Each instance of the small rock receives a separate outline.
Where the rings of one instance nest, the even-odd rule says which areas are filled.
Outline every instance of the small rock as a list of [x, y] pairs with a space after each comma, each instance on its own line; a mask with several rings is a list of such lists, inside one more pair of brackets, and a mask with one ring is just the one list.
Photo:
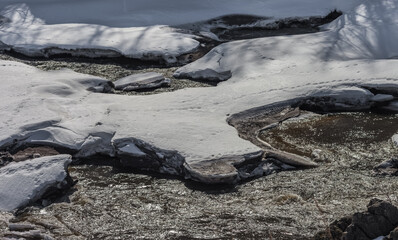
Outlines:
[[35, 158], [40, 158], [41, 157], [40, 153], [33, 153], [32, 157]]
[[319, 161], [321, 160], [321, 156], [322, 150], [318, 149], [314, 149], [311, 154], [311, 156], [315, 161]]
[[385, 94], [377, 94], [369, 100], [371, 100], [371, 101], [379, 103], [384, 102], [386, 102], [390, 101], [394, 99], [394, 96], [393, 95]]
[[15, 159], [14, 158], [10, 153], [6, 152], [0, 152], [0, 167], [4, 166], [10, 162], [11, 162]]
[[374, 170], [375, 175], [388, 176], [397, 176], [398, 174], [398, 159], [394, 158], [390, 158], [392, 159], [385, 161], [374, 167], [373, 172]]
[[170, 86], [170, 79], [164, 78], [164, 76], [160, 74], [153, 72], [147, 72], [149, 73], [134, 74], [120, 79], [114, 82], [115, 88], [117, 90], [129, 91], [133, 91], [141, 89], [147, 89], [156, 88], [164, 86]]
[[113, 93], [114, 91], [114, 86], [113, 82], [109, 81], [105, 82], [103, 82], [97, 86], [90, 87], [86, 90], [99, 93]]

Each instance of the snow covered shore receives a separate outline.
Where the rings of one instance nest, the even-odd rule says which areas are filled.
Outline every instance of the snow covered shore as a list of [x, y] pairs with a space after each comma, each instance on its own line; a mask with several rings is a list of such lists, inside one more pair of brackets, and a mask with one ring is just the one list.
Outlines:
[[0, 22], [0, 42], [15, 51], [25, 55], [34, 57], [41, 56], [47, 57], [52, 55], [68, 53], [73, 56], [96, 57], [118, 57], [122, 56], [145, 60], [162, 60], [168, 63], [174, 63], [177, 61], [176, 57], [193, 51], [200, 45], [193, 35], [178, 33], [176, 30], [166, 26], [159, 26], [127, 28], [111, 28], [106, 26], [83, 24], [66, 24], [48, 25], [41, 19], [34, 17], [26, 3], [8, 6], [0, 12], [3, 19], [3, 23]]
[[[272, 106], [277, 103], [289, 103], [305, 99], [328, 97], [328, 103], [342, 110], [354, 110], [371, 108], [374, 95], [369, 89], [383, 93], [386, 86], [390, 89], [398, 89], [398, 60], [391, 58], [397, 55], [398, 51], [392, 40], [398, 32], [396, 21], [398, 15], [392, 6], [398, 6], [398, 0], [383, 0], [378, 2], [367, 1], [329, 25], [330, 31], [297, 36], [265, 38], [232, 42], [218, 46], [201, 59], [178, 70], [175, 76], [182, 75], [203, 78], [203, 71], [210, 77], [218, 78], [219, 73], [230, 72], [231, 78], [213, 88], [184, 89], [176, 92], [147, 96], [127, 96], [93, 93], [88, 88], [106, 84], [106, 80], [65, 70], [49, 72], [44, 72], [20, 63], [0, 61], [0, 77], [2, 81], [0, 111], [6, 113], [0, 116], [0, 148], [15, 145], [34, 144], [61, 147], [74, 151], [77, 157], [87, 157], [98, 153], [113, 156], [118, 154], [131, 156], [132, 166], [147, 168], [154, 166], [161, 172], [183, 175], [204, 182], [236, 182], [241, 179], [235, 165], [261, 157], [261, 148], [239, 137], [235, 128], [227, 124], [228, 117], [252, 108]], [[379, 19], [383, 24], [371, 24], [365, 19]], [[184, 41], [176, 43], [175, 47], [186, 46]], [[349, 33], [351, 28], [360, 30], [354, 35]], [[29, 27], [26, 34], [33, 34]], [[392, 34], [382, 37], [386, 31]], [[39, 32], [45, 28], [40, 24]], [[38, 42], [38, 47], [44, 42]]]

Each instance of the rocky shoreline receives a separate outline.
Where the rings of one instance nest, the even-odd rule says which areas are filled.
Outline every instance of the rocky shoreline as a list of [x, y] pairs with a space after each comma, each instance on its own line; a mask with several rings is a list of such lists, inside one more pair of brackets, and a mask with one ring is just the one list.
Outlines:
[[[224, 108], [227, 122], [236, 129], [240, 137], [251, 142], [235, 151], [228, 150], [229, 155], [208, 154], [209, 148], [202, 152], [212, 157], [205, 158], [199, 155], [183, 155], [176, 150], [163, 149], [149, 141], [152, 137], [141, 129], [140, 135], [147, 137], [145, 141], [126, 134], [138, 129], [122, 130], [122, 137], [115, 137], [115, 130], [108, 127], [123, 121], [135, 121], [123, 117], [105, 119], [111, 114], [118, 116], [127, 110], [123, 105], [132, 103], [120, 98], [124, 102], [119, 106], [111, 105], [114, 99], [108, 98], [104, 103], [114, 107], [115, 113], [109, 108], [97, 115], [93, 111], [86, 115], [87, 119], [98, 119], [87, 129], [74, 129], [68, 122], [64, 127], [59, 120], [36, 121], [3, 141], [0, 169], [5, 177], [18, 175], [18, 170], [44, 161], [53, 162], [54, 157], [64, 159], [63, 169], [58, 171], [63, 177], [49, 175], [50, 185], [37, 184], [39, 196], [33, 196], [29, 202], [1, 208], [8, 211], [17, 210], [14, 217], [1, 213], [0, 225], [8, 227], [9, 231], [2, 229], [0, 234], [10, 238], [83, 239], [92, 237], [110, 239], [119, 233], [130, 237], [132, 232], [124, 233], [125, 229], [137, 229], [144, 221], [149, 227], [133, 233], [143, 238], [168, 238], [172, 239], [207, 238], [253, 238], [308, 239], [321, 229], [338, 227], [348, 236], [353, 235], [346, 229], [355, 229], [356, 217], [352, 218], [353, 227], [328, 226], [330, 221], [341, 218], [347, 214], [364, 210], [365, 203], [375, 197], [385, 199], [397, 191], [395, 175], [398, 170], [395, 158], [386, 159], [386, 155], [397, 151], [390, 145], [396, 140], [385, 140], [356, 152], [339, 147], [345, 157], [320, 161], [319, 152], [306, 156], [279, 149], [260, 137], [261, 133], [286, 121], [297, 121], [309, 111], [320, 113], [347, 111], [373, 111], [398, 113], [397, 86], [377, 82], [381, 79], [375, 77], [364, 83], [357, 84], [348, 79], [338, 81], [346, 81], [330, 88], [304, 92], [290, 100], [263, 106], [230, 115], [227, 111], [233, 110], [228, 106]], [[98, 76], [103, 79], [84, 79], [80, 76], [69, 74], [81, 82], [65, 83], [61, 81], [60, 99], [75, 94], [79, 96], [76, 101], [88, 100], [87, 89], [95, 94], [112, 93], [128, 95], [143, 95], [168, 92], [186, 88], [213, 86], [232, 77], [232, 69], [222, 69], [221, 61], [225, 55], [221, 50], [225, 45], [212, 50], [210, 56], [221, 56], [218, 60], [219, 69], [197, 69], [186, 66], [177, 70], [176, 66], [196, 60], [223, 41], [250, 38], [266, 34], [283, 35], [318, 31], [323, 18], [289, 19], [268, 25], [253, 28], [253, 24], [266, 19], [240, 17], [247, 23], [242, 24], [233, 22], [233, 18], [224, 17], [207, 22], [213, 35], [202, 36], [202, 44], [195, 51], [179, 56], [166, 66], [158, 62], [138, 61], [124, 58], [104, 59], [77, 58], [65, 55], [72, 53], [50, 48], [48, 59], [23, 57], [12, 51], [0, 54], [0, 59], [21, 62], [45, 70], [71, 69], [77, 72]], [[193, 101], [188, 93], [180, 104], [164, 106], [174, 111], [180, 110], [193, 116], [204, 116], [203, 112], [214, 110], [183, 103]], [[151, 172], [144, 176], [117, 172], [123, 170], [134, 171], [135, 169], [178, 176], [170, 182], [162, 181], [164, 176], [151, 178]], [[212, 195], [205, 191], [213, 186], [201, 185], [201, 191], [185, 185], [196, 185], [191, 180], [207, 184], [223, 184]], [[154, 220], [166, 224], [177, 220], [181, 227], [164, 226], [156, 230], [151, 224]], [[93, 220], [93, 225], [78, 213], [84, 212], [94, 219], [99, 215], [113, 223], [105, 226], [103, 219]], [[105, 158], [106, 164], [84, 165], [91, 159]], [[272, 91], [281, 91], [288, 97], [290, 89], [280, 88], [256, 93], [266, 95]], [[158, 112], [142, 107], [140, 114], [150, 113], [156, 121]], [[367, 211], [372, 212], [374, 205], [387, 205], [379, 200], [372, 200]], [[210, 139], [197, 134], [186, 139], [194, 137], [200, 142]], [[54, 93], [55, 85], [37, 92]], [[231, 102], [249, 96], [236, 94], [237, 99], [231, 98]], [[183, 211], [187, 206], [191, 206], [193, 215]], [[67, 167], [73, 159], [81, 165]], [[214, 99], [213, 105], [221, 104], [224, 99]], [[107, 227], [109, 232], [97, 232], [101, 227]], [[179, 125], [192, 129], [188, 121]], [[129, 206], [119, 204], [127, 201], [135, 201]], [[205, 213], [200, 212], [204, 205], [210, 211]], [[391, 227], [379, 234], [388, 234], [395, 223]], [[212, 132], [215, 137], [218, 130], [216, 124]], [[170, 193], [157, 191], [157, 189], [169, 189]], [[150, 180], [143, 185], [137, 178], [147, 181], [149, 176]], [[197, 121], [210, 121], [216, 118], [205, 118]], [[77, 180], [90, 185], [79, 184], [73, 187]], [[258, 31], [246, 36], [249, 29]], [[146, 102], [143, 96], [134, 100]], [[90, 104], [99, 100], [92, 96]], [[124, 217], [115, 217], [115, 210]], [[372, 153], [364, 150], [381, 149]], [[53, 172], [37, 173], [42, 176]], [[206, 106], [209, 95], [202, 104]], [[57, 155], [65, 152], [72, 155]], [[193, 205], [198, 200], [202, 205]], [[249, 101], [249, 105], [260, 105]], [[80, 226], [86, 222], [86, 229]], [[38, 179], [27, 181], [35, 183]], [[42, 76], [35, 76], [41, 81]], [[291, 88], [297, 89], [305, 85]]]

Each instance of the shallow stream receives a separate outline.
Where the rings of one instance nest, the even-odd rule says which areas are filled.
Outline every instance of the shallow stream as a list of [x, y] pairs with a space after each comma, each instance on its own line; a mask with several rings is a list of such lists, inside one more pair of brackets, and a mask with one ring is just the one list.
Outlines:
[[398, 153], [398, 148], [393, 146], [389, 137], [398, 130], [398, 115], [380, 115], [365, 113], [345, 113], [302, 118], [287, 121], [278, 127], [264, 133], [264, 138], [276, 147], [301, 152], [305, 155], [311, 154], [313, 148], [320, 149], [323, 157], [318, 168], [280, 172], [233, 187], [229, 186], [206, 186], [176, 178], [145, 173], [129, 172], [110, 166], [78, 165], [70, 167], [71, 176], [79, 181], [66, 197], [46, 207], [30, 207], [13, 220], [16, 222], [31, 222], [57, 239], [272, 239], [308, 239], [317, 232], [324, 229], [332, 220], [364, 210], [370, 199], [376, 197], [397, 202], [398, 179], [394, 177], [375, 177], [372, 173], [372, 167]]

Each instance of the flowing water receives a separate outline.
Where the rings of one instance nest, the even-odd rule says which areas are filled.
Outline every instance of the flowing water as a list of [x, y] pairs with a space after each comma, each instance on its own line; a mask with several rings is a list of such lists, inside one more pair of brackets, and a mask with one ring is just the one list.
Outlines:
[[398, 115], [388, 114], [380, 114], [368, 112], [358, 112], [356, 113], [343, 113], [320, 115], [311, 114], [307, 116], [303, 116], [298, 119], [294, 119], [286, 121], [274, 128], [267, 131], [263, 131], [260, 137], [272, 146], [281, 150], [309, 157], [317, 155], [319, 161], [326, 161], [334, 164], [350, 166], [357, 169], [360, 167], [370, 169], [374, 167], [376, 163], [386, 160], [394, 155], [398, 155], [397, 149], [391, 141], [391, 137], [398, 132]]

